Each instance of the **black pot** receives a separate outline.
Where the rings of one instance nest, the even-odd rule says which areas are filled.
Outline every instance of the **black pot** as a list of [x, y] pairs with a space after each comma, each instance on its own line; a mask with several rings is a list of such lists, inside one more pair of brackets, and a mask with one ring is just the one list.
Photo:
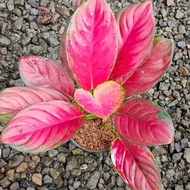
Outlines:
[[109, 150], [109, 148], [107, 148], [100, 150], [93, 150], [85, 148], [78, 144], [75, 140], [71, 138], [71, 142], [77, 147], [87, 152], [92, 153], [99, 153], [104, 152]]

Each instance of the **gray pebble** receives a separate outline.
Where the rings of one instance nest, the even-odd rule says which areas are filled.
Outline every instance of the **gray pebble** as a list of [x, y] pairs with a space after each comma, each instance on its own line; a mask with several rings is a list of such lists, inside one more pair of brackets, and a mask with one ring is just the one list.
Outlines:
[[190, 163], [190, 148], [185, 148], [183, 157], [184, 157], [185, 160], [186, 158], [187, 163]]
[[0, 46], [5, 47], [9, 46], [11, 42], [9, 39], [10, 38], [5, 37], [7, 36], [0, 35]]
[[86, 187], [90, 189], [95, 189], [97, 185], [100, 178], [100, 172], [99, 171], [95, 171], [90, 178], [87, 183]]
[[53, 181], [53, 180], [49, 175], [45, 175], [43, 178], [43, 181], [46, 185], [48, 183], [52, 183]]
[[175, 16], [175, 18], [180, 19], [184, 17], [184, 13], [179, 10], [177, 10]]

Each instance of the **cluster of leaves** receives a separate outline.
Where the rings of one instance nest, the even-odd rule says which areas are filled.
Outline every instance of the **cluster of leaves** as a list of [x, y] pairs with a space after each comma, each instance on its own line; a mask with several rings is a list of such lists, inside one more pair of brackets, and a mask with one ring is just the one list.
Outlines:
[[[106, 120], [110, 118], [118, 134], [111, 147], [111, 156], [115, 167], [120, 175], [131, 188], [135, 190], [157, 190], [162, 188], [159, 174], [154, 157], [146, 146], [165, 144], [173, 142], [173, 125], [170, 117], [165, 110], [148, 100], [140, 97], [133, 97], [133, 95], [145, 92], [151, 88], [159, 79], [167, 69], [171, 61], [173, 46], [172, 40], [165, 39], [159, 36], [154, 36], [154, 29], [155, 25], [153, 15], [151, 2], [147, 1], [144, 3], [131, 5], [121, 10], [114, 15], [105, 0], [89, 0], [83, 3], [79, 0], [77, 6], [76, 12], [72, 17], [67, 31], [63, 35], [61, 55], [63, 67], [51, 60], [36, 56], [21, 57], [19, 61], [19, 68], [20, 74], [26, 86], [8, 88], [0, 93], [0, 121], [4, 123], [8, 123], [1, 135], [0, 141], [22, 151], [36, 153], [54, 148], [70, 139], [83, 124], [89, 112], [99, 118]], [[80, 88], [75, 89], [73, 79], [77, 82]]]

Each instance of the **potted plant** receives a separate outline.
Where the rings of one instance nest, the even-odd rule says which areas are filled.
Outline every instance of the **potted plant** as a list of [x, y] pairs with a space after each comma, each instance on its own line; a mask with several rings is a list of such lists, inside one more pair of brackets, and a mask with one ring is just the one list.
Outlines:
[[159, 173], [156, 165], [154, 156], [146, 146], [166, 144], [173, 142], [173, 125], [170, 117], [164, 109], [147, 99], [133, 96], [147, 91], [159, 80], [170, 64], [172, 56], [173, 46], [173, 41], [159, 36], [154, 36], [154, 21], [151, 2], [147, 1], [140, 4], [134, 4], [124, 8], [114, 15], [105, 0], [89, 0], [85, 2], [78, 1], [76, 12], [72, 17], [67, 31], [63, 35], [61, 54], [63, 67], [51, 60], [36, 56], [20, 57], [19, 69], [20, 74], [26, 86], [8, 88], [0, 93], [0, 121], [7, 124], [1, 135], [0, 142], [7, 144], [20, 151], [36, 153], [52, 149], [67, 141], [86, 125], [86, 129], [90, 128], [93, 123], [111, 133], [111, 143], [110, 148], [112, 161], [117, 171], [131, 189], [138, 190], [147, 190], [162, 189]]

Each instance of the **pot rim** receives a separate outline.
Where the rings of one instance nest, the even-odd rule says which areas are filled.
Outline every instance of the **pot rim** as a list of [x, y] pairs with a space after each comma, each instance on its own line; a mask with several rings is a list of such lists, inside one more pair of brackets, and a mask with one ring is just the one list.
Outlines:
[[85, 148], [80, 145], [72, 138], [69, 140], [77, 147], [87, 152], [92, 153], [99, 153], [104, 152], [109, 150], [111, 148], [108, 147], [104, 149], [98, 150], [93, 150]]

